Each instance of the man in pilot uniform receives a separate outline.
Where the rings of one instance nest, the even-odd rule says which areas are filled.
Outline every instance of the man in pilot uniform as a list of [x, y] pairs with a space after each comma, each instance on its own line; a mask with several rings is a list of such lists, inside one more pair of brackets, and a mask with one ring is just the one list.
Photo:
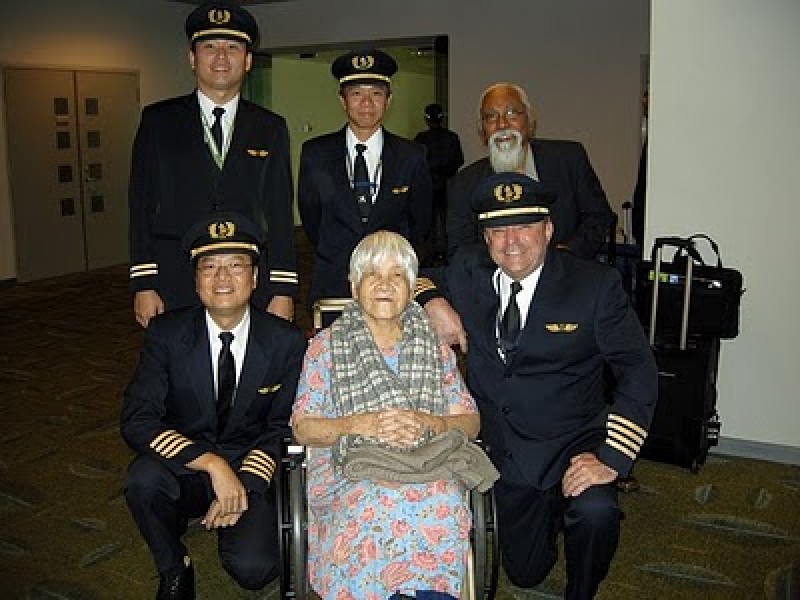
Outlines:
[[423, 146], [388, 132], [382, 125], [383, 117], [391, 102], [390, 77], [398, 70], [394, 59], [378, 49], [343, 54], [333, 62], [331, 72], [339, 83], [339, 96], [348, 121], [343, 129], [308, 140], [303, 144], [298, 177], [298, 203], [302, 224], [315, 250], [315, 256], [309, 302], [322, 298], [350, 297], [350, 286], [347, 275], [349, 258], [354, 248], [363, 237], [378, 230], [394, 231], [406, 237], [420, 254], [432, 218], [432, 184]]
[[[618, 543], [620, 520], [614, 480], [628, 473], [646, 437], [657, 396], [657, 372], [652, 353], [615, 269], [548, 246], [554, 233], [549, 214], [556, 197], [524, 174], [497, 173], [484, 180], [471, 199], [483, 231], [485, 246], [471, 245], [459, 250], [446, 270], [418, 280], [417, 299], [421, 304], [450, 301], [459, 315], [468, 336], [467, 383], [481, 412], [481, 435], [502, 478], [495, 484], [499, 533], [505, 571], [513, 585], [531, 588], [545, 579], [557, 559], [557, 534], [563, 527], [567, 576], [566, 599], [592, 599], [608, 570]], [[604, 384], [604, 368], [609, 367], [615, 381], [608, 397]]]
[[292, 206], [292, 192], [287, 125], [282, 117], [240, 97], [241, 85], [252, 64], [252, 50], [258, 43], [258, 28], [253, 16], [239, 5], [222, 1], [201, 5], [186, 18], [185, 28], [189, 43], [189, 62], [195, 75], [197, 89], [188, 95], [162, 101], [144, 108], [133, 146], [129, 193], [130, 215], [129, 231], [130, 284], [134, 297], [134, 313], [139, 324], [146, 328], [152, 317], [165, 311], [200, 304], [194, 290], [192, 270], [181, 254], [180, 241], [191, 225], [214, 211], [234, 211], [249, 217], [267, 238], [267, 246], [259, 259], [259, 284], [252, 297], [255, 306], [291, 320], [298, 287]]
[[304, 335], [295, 325], [249, 304], [257, 282], [261, 240], [260, 228], [239, 214], [219, 212], [189, 229], [183, 242], [192, 260], [183, 254], [195, 273], [196, 289], [203, 305], [167, 312], [152, 319], [148, 327], [138, 367], [125, 392], [121, 421], [122, 436], [137, 455], [129, 467], [124, 497], [153, 556], [160, 578], [157, 599], [194, 598], [194, 571], [181, 537], [190, 518], [201, 517], [206, 528], [216, 530], [221, 563], [238, 584], [249, 589], [260, 589], [279, 573], [279, 551], [274, 493], [268, 489], [279, 460], [280, 445], [289, 432], [288, 421], [306, 345]]

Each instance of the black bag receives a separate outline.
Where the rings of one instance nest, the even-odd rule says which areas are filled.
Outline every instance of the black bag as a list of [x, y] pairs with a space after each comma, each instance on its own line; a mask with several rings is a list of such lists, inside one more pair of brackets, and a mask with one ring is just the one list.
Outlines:
[[[716, 384], [720, 341], [718, 336], [704, 335], [688, 335], [689, 317], [693, 314], [696, 288], [694, 262], [699, 257], [691, 257], [691, 251], [695, 252], [692, 239], [670, 238], [658, 238], [654, 244], [652, 272], [664, 273], [662, 258], [665, 247], [685, 248], [690, 257], [686, 260], [673, 260], [673, 265], [682, 263], [681, 285], [673, 285], [659, 277], [660, 284], [653, 286], [654, 277], [648, 280], [652, 291], [648, 299], [650, 319], [645, 326], [658, 368], [658, 400], [654, 416], [641, 452], [642, 457], [683, 466], [696, 472], [704, 462], [710, 447], [719, 443], [720, 421], [716, 408], [717, 394]], [[681, 297], [673, 311], [680, 316], [677, 334], [660, 332], [653, 315], [663, 314], [660, 301], [679, 288]]]
[[[676, 335], [681, 326], [683, 305], [689, 306], [687, 336], [702, 336], [733, 339], [739, 334], [740, 299], [744, 291], [742, 274], [736, 269], [723, 267], [717, 244], [708, 235], [700, 233], [687, 238], [673, 237], [656, 238], [650, 261], [644, 261], [638, 266], [636, 293], [636, 308], [641, 321], [646, 325], [652, 322], [651, 303], [655, 273], [655, 253], [657, 248], [675, 247], [676, 251], [670, 262], [662, 260], [658, 275], [661, 285], [659, 289], [659, 308], [654, 327], [662, 336]], [[715, 266], [705, 264], [695, 245], [697, 239], [706, 240], [718, 258]], [[689, 298], [684, 298], [687, 293], [686, 280], [687, 264], [691, 260], [691, 282], [688, 290]], [[691, 301], [685, 304], [684, 299]]]

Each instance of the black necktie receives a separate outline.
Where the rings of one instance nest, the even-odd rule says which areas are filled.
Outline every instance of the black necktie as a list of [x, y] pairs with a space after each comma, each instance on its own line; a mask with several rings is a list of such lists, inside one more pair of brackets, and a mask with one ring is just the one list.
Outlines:
[[367, 146], [363, 144], [356, 144], [355, 146], [357, 153], [353, 167], [353, 187], [357, 200], [362, 221], [366, 221], [368, 219], [371, 206], [371, 185], [365, 158], [364, 156]]
[[216, 107], [211, 111], [215, 118], [210, 130], [218, 152], [221, 155], [223, 151], [223, 133], [221, 119], [222, 115], [225, 113], [225, 109], [221, 107]]
[[519, 332], [520, 328], [520, 313], [516, 298], [522, 287], [519, 282], [513, 281], [511, 285], [511, 294], [504, 314], [499, 327], [499, 340], [501, 349], [505, 354], [514, 350]]
[[219, 335], [222, 345], [219, 354], [217, 372], [217, 404], [218, 430], [220, 432], [224, 429], [233, 399], [236, 382], [236, 374], [234, 357], [231, 351], [231, 344], [234, 338], [232, 332], [221, 332]]

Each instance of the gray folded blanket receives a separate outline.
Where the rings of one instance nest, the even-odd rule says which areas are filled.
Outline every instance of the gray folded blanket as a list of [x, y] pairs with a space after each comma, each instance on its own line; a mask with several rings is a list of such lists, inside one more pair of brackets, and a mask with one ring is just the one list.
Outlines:
[[367, 480], [406, 483], [421, 483], [433, 481], [454, 479], [460, 481], [469, 489], [476, 489], [482, 493], [488, 490], [499, 477], [499, 473], [481, 448], [469, 440], [463, 431], [455, 429], [437, 435], [421, 445], [408, 449], [368, 443], [349, 449], [340, 466], [345, 477], [352, 481]]

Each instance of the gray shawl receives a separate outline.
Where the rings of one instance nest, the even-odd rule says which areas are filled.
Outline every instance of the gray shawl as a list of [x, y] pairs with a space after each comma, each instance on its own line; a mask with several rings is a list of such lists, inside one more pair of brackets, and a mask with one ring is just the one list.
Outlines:
[[[402, 328], [398, 373], [393, 372], [387, 365], [364, 319], [361, 307], [357, 303], [349, 304], [331, 327], [331, 385], [333, 401], [337, 417], [394, 408], [424, 411], [436, 415], [447, 415], [448, 403], [442, 392], [443, 367], [439, 340], [424, 311], [417, 303], [411, 301], [401, 316]], [[412, 448], [389, 448], [377, 440], [358, 435], [343, 435], [332, 448], [334, 465], [350, 479], [376, 479], [411, 483], [453, 478], [463, 480], [470, 488], [488, 482], [487, 489], [497, 478], [497, 473], [481, 449], [467, 440], [463, 432], [449, 431], [434, 437], [430, 431]], [[461, 477], [446, 464], [459, 465], [464, 473], [480, 462], [483, 473], [480, 477]], [[362, 466], [348, 466], [351, 455], [359, 457]]]

